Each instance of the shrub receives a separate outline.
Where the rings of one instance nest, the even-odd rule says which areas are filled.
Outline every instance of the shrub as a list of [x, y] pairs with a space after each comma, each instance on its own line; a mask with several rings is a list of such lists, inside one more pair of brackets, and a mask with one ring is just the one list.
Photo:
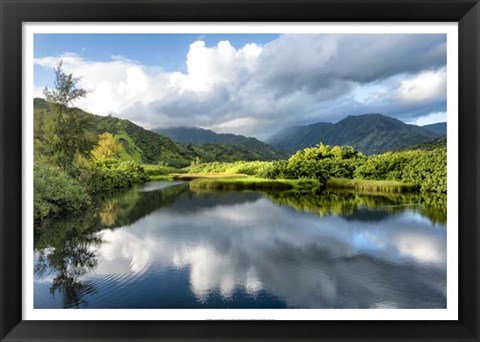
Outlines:
[[164, 164], [165, 163], [160, 163], [157, 165], [152, 165], [150, 164], [146, 165], [142, 165], [143, 168], [147, 175], [151, 177], [158, 176], [164, 176], [168, 175], [172, 173], [178, 173], [179, 169], [174, 168]]
[[355, 177], [359, 178], [375, 180], [395, 180], [413, 184], [419, 186], [421, 191], [446, 193], [447, 189], [447, 164], [446, 148], [443, 147], [432, 150], [420, 150], [400, 152], [390, 152], [380, 155], [369, 157], [362, 165], [358, 166], [354, 173]]
[[258, 172], [256, 175], [259, 177], [271, 179], [276, 179], [287, 178], [288, 174], [287, 173], [287, 168], [288, 162], [285, 160], [281, 160], [277, 161], [271, 162], [267, 164], [260, 170]]
[[142, 166], [133, 161], [121, 161], [113, 159], [105, 159], [94, 162], [84, 170], [81, 176], [82, 183], [86, 186], [89, 192], [93, 194], [129, 187], [137, 183], [147, 182], [149, 178]]
[[57, 167], [38, 163], [34, 167], [34, 216], [35, 222], [69, 213], [76, 213], [88, 207], [91, 203], [91, 199], [85, 190], [77, 181], [58, 169]]

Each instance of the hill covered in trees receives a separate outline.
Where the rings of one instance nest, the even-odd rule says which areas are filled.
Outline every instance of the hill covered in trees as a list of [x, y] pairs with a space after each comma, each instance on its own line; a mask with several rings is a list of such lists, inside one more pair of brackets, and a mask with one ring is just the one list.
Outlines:
[[281, 130], [266, 141], [274, 147], [285, 151], [294, 152], [301, 149], [314, 146], [320, 142], [331, 145], [348, 145], [366, 154], [376, 154], [398, 149], [405, 146], [411, 146], [429, 142], [446, 134], [446, 123], [423, 126], [419, 126], [408, 124], [396, 119], [380, 114], [366, 114], [357, 116], [349, 116], [336, 123], [319, 122], [311, 125], [291, 127]]
[[[154, 164], [161, 162], [174, 167], [181, 167], [188, 166], [193, 161], [202, 161], [206, 162], [217, 161], [231, 162], [241, 160], [249, 161], [258, 160], [273, 160], [286, 157], [286, 153], [278, 153], [272, 148], [253, 138], [244, 138], [242, 143], [209, 143], [200, 145], [191, 143], [177, 143], [165, 136], [145, 129], [128, 120], [121, 119], [110, 116], [101, 116], [92, 114], [77, 108], [70, 108], [70, 115], [74, 116], [81, 120], [91, 121], [90, 129], [92, 135], [98, 135], [107, 132], [112, 133], [115, 139], [121, 146], [120, 160], [132, 160], [139, 163]], [[44, 124], [48, 122], [51, 115], [49, 103], [41, 98], [34, 98], [35, 131], [37, 140], [41, 143], [43, 136]]]
[[[55, 88], [43, 90], [46, 100], [34, 98], [34, 217], [36, 224], [42, 224], [54, 218], [83, 211], [94, 204], [99, 195], [151, 180], [175, 179], [181, 173], [189, 172], [189, 179], [204, 178], [201, 182], [203, 187], [227, 187], [238, 186], [242, 189], [273, 189], [279, 187], [318, 192], [328, 186], [361, 188], [395, 192], [416, 191], [442, 194], [446, 193], [446, 139], [439, 138], [447, 127], [440, 125], [423, 127], [407, 125], [400, 121], [377, 114], [346, 118], [338, 123], [319, 123], [315, 125], [291, 128], [284, 131], [283, 142], [298, 145], [315, 140], [314, 147], [300, 148], [293, 154], [282, 158], [276, 151], [258, 140], [229, 134], [223, 135], [200, 129], [179, 129], [175, 140], [183, 139], [180, 144], [163, 135], [145, 129], [127, 120], [90, 114], [69, 104], [87, 95], [86, 90], [76, 87], [77, 80], [73, 75], [63, 73], [61, 61], [55, 69]], [[398, 150], [399, 145], [416, 145], [408, 150], [369, 156], [342, 141], [348, 141], [351, 145], [364, 146], [364, 150], [381, 149]], [[322, 143], [318, 144], [316, 139], [341, 141], [332, 146]], [[190, 137], [189, 132], [196, 132]]]
[[178, 143], [202, 145], [209, 144], [236, 146], [242, 150], [249, 151], [257, 155], [259, 160], [271, 160], [281, 158], [288, 157], [288, 153], [278, 151], [269, 145], [264, 143], [253, 137], [246, 137], [242, 135], [238, 135], [226, 133], [217, 133], [211, 130], [204, 129], [199, 127], [174, 127], [172, 128], [157, 128], [152, 130], [152, 131], [167, 137]]
[[441, 122], [439, 123], [432, 124], [421, 126], [422, 127], [431, 130], [437, 133], [442, 135], [446, 135], [447, 133], [447, 126], [446, 122]]

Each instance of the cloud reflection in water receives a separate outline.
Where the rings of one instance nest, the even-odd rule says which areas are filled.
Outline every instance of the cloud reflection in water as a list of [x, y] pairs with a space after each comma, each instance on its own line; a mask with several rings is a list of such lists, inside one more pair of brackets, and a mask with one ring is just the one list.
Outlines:
[[198, 301], [207, 304], [212, 293], [218, 292], [224, 300], [229, 300], [240, 290], [254, 298], [261, 290], [278, 297], [290, 307], [403, 307], [446, 307], [446, 232], [443, 226], [432, 224], [415, 212], [408, 211], [387, 215], [385, 219], [375, 221], [347, 219], [341, 216], [319, 216], [297, 212], [289, 207], [276, 205], [266, 198], [261, 197], [255, 201], [207, 207], [190, 212], [171, 210], [156, 211], [129, 226], [99, 232], [104, 243], [97, 247], [98, 265], [89, 278], [112, 273], [140, 279], [150, 273], [168, 269], [188, 270], [190, 288]]

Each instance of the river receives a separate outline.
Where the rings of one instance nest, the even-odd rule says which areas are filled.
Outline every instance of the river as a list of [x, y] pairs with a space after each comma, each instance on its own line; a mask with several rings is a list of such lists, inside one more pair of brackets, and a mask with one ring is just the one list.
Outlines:
[[446, 219], [445, 198], [422, 199], [417, 195], [369, 195], [335, 192], [314, 193], [274, 192], [192, 192], [186, 182], [151, 182], [103, 199], [96, 209], [67, 220], [58, 220], [36, 230], [34, 260], [34, 308], [390, 308], [446, 308]]

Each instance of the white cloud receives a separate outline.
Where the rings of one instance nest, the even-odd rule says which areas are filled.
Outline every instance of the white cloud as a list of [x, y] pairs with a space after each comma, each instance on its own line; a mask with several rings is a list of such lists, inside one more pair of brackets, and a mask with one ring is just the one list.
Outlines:
[[148, 68], [128, 59], [115, 57], [111, 61], [103, 62], [88, 61], [77, 55], [70, 53], [55, 57], [47, 57], [35, 59], [35, 63], [52, 70], [61, 59], [65, 72], [74, 74], [74, 76], [80, 76], [79, 86], [89, 91], [86, 98], [78, 100], [75, 104], [84, 109], [99, 115], [115, 114], [121, 116], [125, 116], [124, 109], [131, 104], [136, 102], [147, 103], [160, 98], [162, 93], [155, 86], [165, 84], [165, 74], [158, 68]]
[[[412, 282], [411, 289], [419, 282], [424, 286], [442, 288], [442, 273], [438, 270], [445, 270], [446, 264], [445, 231], [438, 227], [432, 227], [430, 221], [415, 213], [405, 212], [385, 218], [387, 224], [375, 224], [359, 220], [354, 223], [341, 217], [328, 215], [321, 218], [282, 209], [263, 197], [253, 201], [241, 202], [227, 206], [223, 203], [210, 202], [210, 207], [197, 208], [188, 215], [181, 211], [170, 210], [159, 210], [133, 224], [112, 230], [100, 231], [103, 243], [94, 248], [99, 261], [94, 273], [98, 275], [112, 274], [118, 277], [137, 277], [141, 274], [173, 268], [187, 270], [189, 279], [190, 289], [199, 301], [206, 302], [212, 293], [219, 292], [223, 300], [228, 300], [236, 291], [241, 290], [254, 297], [262, 290], [275, 294], [289, 305], [305, 307], [317, 307], [334, 306], [346, 298], [337, 294], [343, 291], [360, 293], [353, 305], [376, 298], [391, 298], [395, 288], [387, 289], [384, 283], [385, 276], [394, 268], [408, 265], [402, 272], [413, 272], [400, 278], [406, 282]], [[408, 305], [409, 297], [402, 294], [403, 306]], [[351, 273], [362, 275], [352, 279]], [[116, 262], [122, 266], [112, 269]], [[422, 271], [422, 279], [416, 277]], [[291, 279], [302, 279], [301, 283]]]
[[440, 122], [447, 122], [447, 113], [445, 112], [435, 112], [419, 118], [413, 122], [412, 123], [420, 126], [432, 124]]
[[[122, 56], [113, 56], [109, 62], [90, 61], [72, 53], [35, 59], [35, 64], [51, 70], [61, 58], [65, 71], [81, 77], [80, 86], [90, 90], [88, 96], [74, 104], [88, 111], [101, 115], [112, 114], [121, 118], [129, 119], [148, 128], [189, 125], [208, 127], [221, 131], [263, 137], [274, 132], [281, 127], [322, 121], [336, 121], [348, 115], [376, 112], [413, 120], [428, 113], [445, 110], [445, 39], [443, 35], [284, 35], [263, 46], [252, 43], [236, 49], [229, 41], [220, 41], [216, 46], [208, 46], [201, 40], [192, 43], [185, 58], [187, 72], [166, 72], [160, 67], [146, 66]], [[36, 95], [40, 94], [41, 85], [37, 85]]]
[[250, 131], [254, 129], [260, 125], [265, 125], [268, 121], [250, 117], [242, 117], [223, 122], [210, 126], [204, 126], [203, 128], [209, 129], [221, 133], [235, 133], [240, 134], [245, 131]]
[[405, 101], [423, 101], [446, 96], [446, 68], [442, 68], [438, 70], [430, 70], [420, 73], [409, 79], [403, 80], [398, 91], [398, 96]]

